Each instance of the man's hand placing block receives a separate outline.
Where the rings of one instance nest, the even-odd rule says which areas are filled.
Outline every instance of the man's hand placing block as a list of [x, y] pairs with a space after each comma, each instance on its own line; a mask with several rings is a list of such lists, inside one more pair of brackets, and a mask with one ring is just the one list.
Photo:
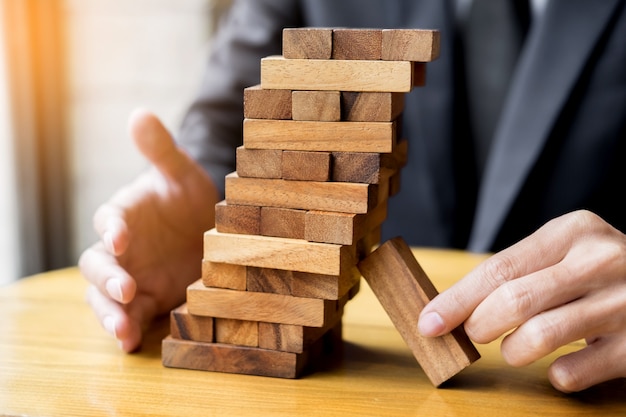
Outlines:
[[416, 260], [407, 244], [399, 236], [386, 242], [358, 264], [358, 268], [407, 344], [430, 381], [437, 387], [481, 357], [461, 327], [446, 335], [434, 338], [424, 337], [417, 331], [417, 324], [420, 312], [427, 303], [437, 295], [437, 291]]

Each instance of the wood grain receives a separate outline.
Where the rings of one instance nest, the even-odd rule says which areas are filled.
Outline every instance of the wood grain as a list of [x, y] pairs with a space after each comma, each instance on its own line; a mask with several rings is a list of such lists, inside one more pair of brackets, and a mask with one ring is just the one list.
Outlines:
[[403, 112], [405, 98], [403, 93], [381, 92], [353, 92], [343, 91], [341, 94], [341, 119], [347, 121], [352, 121], [356, 122], [363, 121], [378, 122], [393, 121]]
[[250, 267], [246, 267], [247, 275], [247, 290], [253, 292], [261, 292], [288, 295], [292, 295], [292, 289], [293, 271], [269, 268]]
[[417, 330], [417, 322], [421, 311], [426, 304], [439, 293], [436, 289], [414, 257], [410, 249], [402, 239], [398, 237], [386, 242], [358, 264], [359, 269], [414, 355], [422, 368], [434, 386], [439, 386], [481, 357], [460, 326], [451, 333], [437, 338], [422, 337]]
[[214, 262], [204, 259], [202, 261], [202, 281], [204, 285], [209, 287], [224, 288], [238, 290], [246, 290], [246, 270], [245, 266], [239, 265]]
[[330, 59], [332, 52], [332, 29], [326, 28], [283, 28], [282, 47], [282, 54], [285, 58], [292, 59]]
[[264, 89], [259, 85], [255, 85], [244, 89], [243, 101], [244, 117], [248, 118], [265, 119], [292, 119], [292, 103], [291, 92], [286, 90], [280, 90]]
[[194, 316], [188, 313], [186, 304], [181, 305], [170, 312], [170, 333], [173, 338], [186, 340], [190, 340], [204, 342], [214, 342], [214, 332], [213, 317]]
[[367, 152], [388, 153], [392, 152], [396, 141], [396, 127], [394, 122], [324, 122], [244, 119], [243, 138], [244, 146], [248, 149], [276, 149], [302, 151], [316, 151], [331, 152], [335, 151], [354, 152]]
[[350, 268], [338, 276], [319, 274], [313, 274], [298, 272], [293, 272], [291, 284], [291, 291], [293, 296], [311, 298], [318, 298], [326, 300], [339, 300], [351, 291], [357, 287], [361, 276], [356, 268]]
[[333, 181], [358, 183], [377, 184], [381, 181], [381, 161], [382, 155], [378, 153], [350, 152], [332, 152], [332, 172], [331, 177]]
[[215, 205], [215, 226], [218, 231], [225, 233], [252, 234], [261, 234], [261, 207], [250, 205], [245, 205], [229, 204], [225, 201], [221, 201]]
[[283, 155], [282, 178], [288, 180], [311, 181], [329, 181], [331, 173], [331, 152], [325, 152], [288, 151], [283, 151]]
[[382, 57], [382, 30], [378, 29], [362, 29], [340, 28], [338, 29], [333, 29], [332, 59], [341, 60], [380, 60]]
[[323, 121], [332, 122], [341, 120], [341, 93], [338, 91], [292, 91], [292, 119], [303, 121]]
[[440, 50], [440, 33], [436, 30], [412, 29], [382, 29], [382, 60], [401, 61], [429, 62], [438, 58]]
[[411, 62], [405, 61], [376, 61], [360, 60], [286, 59], [280, 56], [269, 56], [261, 59], [261, 87], [267, 89], [311, 90], [390, 92], [410, 92], [413, 87], [413, 66]]
[[278, 149], [248, 149], [241, 146], [236, 149], [236, 171], [240, 177], [267, 178], [282, 178], [282, 150]]
[[259, 341], [258, 322], [223, 318], [214, 318], [215, 343], [223, 343], [243, 346], [258, 347]]
[[261, 235], [294, 239], [304, 239], [305, 231], [305, 210], [301, 210], [275, 207], [262, 207], [261, 212]]

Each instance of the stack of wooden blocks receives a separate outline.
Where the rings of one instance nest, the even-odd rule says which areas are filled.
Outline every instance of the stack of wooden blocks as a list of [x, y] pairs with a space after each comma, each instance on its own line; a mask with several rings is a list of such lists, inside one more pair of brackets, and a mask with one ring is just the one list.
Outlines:
[[439, 52], [439, 32], [428, 30], [400, 30], [296, 28], [283, 31], [283, 55], [261, 59], [261, 84], [244, 90], [244, 124], [243, 145], [237, 149], [236, 171], [226, 177], [225, 200], [216, 205], [216, 228], [205, 232], [202, 278], [188, 288], [187, 303], [171, 312], [171, 334], [163, 342], [163, 365], [172, 367], [291, 378], [295, 378], [341, 336], [341, 320], [345, 304], [359, 290], [360, 274], [356, 266], [380, 241], [380, 228], [387, 214], [387, 198], [399, 190], [400, 168], [406, 163], [407, 141], [398, 139], [405, 94], [425, 82], [425, 63], [436, 58]]

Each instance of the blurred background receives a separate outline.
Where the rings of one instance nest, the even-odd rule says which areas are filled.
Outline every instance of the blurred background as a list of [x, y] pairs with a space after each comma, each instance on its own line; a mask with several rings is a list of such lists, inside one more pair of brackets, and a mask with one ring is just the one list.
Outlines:
[[228, 8], [230, 0], [0, 0], [0, 285], [42, 271], [75, 265], [81, 252], [96, 239], [91, 220], [94, 210], [122, 185], [133, 179], [147, 165], [131, 143], [126, 131], [128, 114], [136, 107], [147, 107], [160, 116], [170, 130], [175, 133], [200, 81], [203, 65], [211, 45], [211, 38], [221, 14]]

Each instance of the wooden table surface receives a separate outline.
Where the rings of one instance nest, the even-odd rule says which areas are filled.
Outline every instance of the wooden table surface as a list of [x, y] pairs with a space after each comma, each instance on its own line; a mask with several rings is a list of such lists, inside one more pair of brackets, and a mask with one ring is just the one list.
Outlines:
[[[493, 415], [498, 416], [626, 416], [626, 381], [622, 379], [600, 385], [578, 394], [566, 395], [554, 390], [546, 378], [546, 368], [558, 354], [581, 348], [583, 342], [575, 343], [544, 359], [524, 368], [513, 368], [505, 364], [499, 355], [499, 342], [477, 346], [483, 357], [454, 378], [444, 388], [434, 389], [367, 286], [348, 305], [344, 320], [344, 354], [337, 364], [323, 364], [321, 369], [298, 380], [293, 380], [164, 368], [161, 364], [160, 342], [167, 332], [166, 320], [155, 326], [141, 352], [128, 355], [121, 352], [113, 341], [100, 327], [84, 300], [85, 283], [77, 269], [72, 268], [33, 276], [0, 290], [0, 415], [57, 416], [106, 416], [285, 415], [398, 416], [402, 415], [453, 416]], [[483, 257], [462, 252], [417, 249], [416, 256], [439, 290], [445, 289], [480, 261]]]

